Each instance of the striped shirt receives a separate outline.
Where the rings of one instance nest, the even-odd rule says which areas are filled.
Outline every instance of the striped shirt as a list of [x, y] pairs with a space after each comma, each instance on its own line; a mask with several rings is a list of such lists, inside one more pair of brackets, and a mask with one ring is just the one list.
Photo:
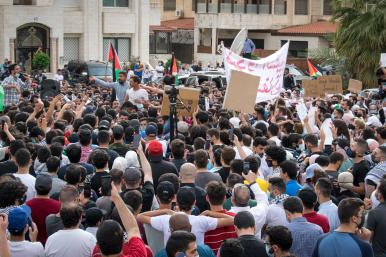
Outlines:
[[[225, 227], [217, 228], [213, 230], [209, 231], [208, 230], [205, 234], [204, 240], [204, 244], [208, 245], [214, 252], [216, 256], [221, 245], [222, 241], [231, 238], [237, 238], [237, 235], [234, 226], [227, 226]], [[223, 213], [233, 217], [237, 216], [236, 215], [235, 213], [224, 210], [220, 211], [219, 212], [219, 213]]]
[[[4, 88], [4, 106], [8, 106], [15, 105], [19, 104], [20, 96], [22, 91], [28, 89], [28, 87], [25, 83], [21, 81], [21, 79], [12, 75], [11, 75], [4, 79], [2, 83]], [[16, 88], [9, 88], [7, 87], [12, 85], [16, 85], [20, 88], [18, 92]]]

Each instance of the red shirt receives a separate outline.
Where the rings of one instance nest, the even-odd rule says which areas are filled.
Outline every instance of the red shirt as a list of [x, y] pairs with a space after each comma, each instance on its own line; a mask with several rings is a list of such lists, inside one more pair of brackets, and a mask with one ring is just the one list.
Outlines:
[[[237, 235], [234, 226], [227, 226], [225, 227], [217, 228], [213, 230], [205, 232], [204, 243], [204, 244], [208, 245], [214, 252], [216, 256], [218, 251], [221, 245], [222, 241], [231, 238], [237, 238]], [[233, 217], [237, 216], [236, 215], [235, 213], [226, 211], [227, 210], [221, 210], [223, 211], [219, 211], [219, 213], [223, 213]]]
[[319, 214], [314, 211], [314, 212], [309, 213], [307, 214], [303, 214], [303, 218], [304, 216], [306, 218], [308, 222], [313, 223], [320, 226], [322, 229], [324, 233], [328, 233], [330, 230], [329, 221], [328, 223], [328, 218], [324, 215]]
[[46, 217], [50, 214], [55, 214], [59, 213], [60, 209], [60, 202], [52, 199], [44, 198], [34, 198], [26, 202], [26, 206], [27, 204], [31, 209], [31, 214], [33, 222], [36, 223], [38, 229], [38, 233], [37, 240], [43, 244], [45, 244], [45, 243], [47, 239], [47, 235], [45, 221]]
[[[151, 251], [149, 247], [145, 245], [142, 239], [138, 237], [133, 237], [127, 242], [123, 243], [122, 252], [123, 253], [119, 256], [122, 257], [153, 257], [152, 251]], [[92, 257], [98, 257], [102, 256], [100, 249], [98, 244], [97, 243], [92, 253]]]

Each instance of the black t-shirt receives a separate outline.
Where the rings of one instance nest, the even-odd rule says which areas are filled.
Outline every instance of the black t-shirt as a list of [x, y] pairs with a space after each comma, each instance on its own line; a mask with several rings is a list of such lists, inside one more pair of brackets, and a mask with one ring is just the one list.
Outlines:
[[108, 154], [109, 158], [108, 162], [109, 168], [110, 169], [112, 169], [113, 163], [116, 158], [119, 157], [119, 154], [115, 151], [111, 149], [106, 148], [102, 148], [98, 147], [100, 148], [96, 148], [104, 151]]
[[142, 208], [141, 212], [145, 212], [150, 211], [152, 206], [153, 200], [155, 193], [154, 186], [152, 182], [148, 181], [146, 181], [141, 188], [135, 189], [127, 189], [120, 194], [123, 199], [124, 194], [129, 191], [136, 190], [140, 191], [142, 195]]
[[384, 255], [386, 251], [386, 232], [385, 234], [386, 228], [386, 203], [382, 202], [374, 209], [369, 212], [368, 216], [367, 225], [366, 227], [374, 233], [374, 235], [372, 241], [372, 246], [374, 251], [374, 255], [377, 256], [384, 256]]
[[230, 173], [230, 167], [223, 167], [219, 170], [215, 172], [217, 173], [221, 176], [223, 183], [226, 183], [228, 177]]
[[172, 163], [167, 161], [161, 160], [162, 161], [156, 162], [151, 161], [150, 163], [152, 171], [153, 180], [154, 184], [154, 188], [157, 188], [158, 184], [159, 177], [164, 174], [168, 173], [172, 173], [178, 176], [178, 174], [176, 166]]
[[258, 239], [253, 235], [244, 235], [239, 237], [239, 239], [244, 249], [243, 257], [268, 257], [266, 251], [264, 242]]
[[99, 198], [101, 196], [100, 193], [101, 184], [101, 180], [102, 176], [106, 176], [110, 174], [106, 171], [102, 171], [104, 172], [96, 172], [91, 178], [90, 182], [91, 184], [91, 188], [95, 191]]
[[15, 163], [11, 160], [6, 160], [8, 161], [0, 162], [0, 176], [9, 173], [16, 173], [18, 169]]
[[206, 210], [209, 210], [210, 208], [209, 204], [206, 200], [206, 195], [207, 195], [206, 191], [202, 188], [197, 186], [196, 187], [194, 183], [182, 183], [181, 182], [180, 187], [187, 186], [194, 188], [195, 192], [196, 200], [196, 206], [200, 213]]
[[355, 163], [352, 168], [352, 172], [354, 179], [353, 184], [358, 187], [359, 185], [359, 183], [364, 183], [365, 179], [366, 176], [370, 169], [369, 167], [369, 163], [365, 160], [363, 160], [358, 163]]

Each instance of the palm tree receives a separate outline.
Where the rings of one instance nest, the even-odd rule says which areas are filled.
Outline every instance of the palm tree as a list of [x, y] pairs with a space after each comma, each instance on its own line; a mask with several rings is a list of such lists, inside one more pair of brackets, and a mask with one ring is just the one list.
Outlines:
[[375, 70], [379, 67], [380, 53], [386, 52], [386, 0], [333, 0], [334, 11], [333, 20], [339, 24], [334, 40], [334, 45], [336, 50], [336, 54], [346, 59], [351, 70], [352, 76], [362, 81], [365, 87], [375, 87], [376, 83]]

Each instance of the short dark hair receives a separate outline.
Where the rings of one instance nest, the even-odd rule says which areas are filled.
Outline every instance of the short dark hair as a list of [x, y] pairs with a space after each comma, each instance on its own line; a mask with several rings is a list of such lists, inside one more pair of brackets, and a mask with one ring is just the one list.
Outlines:
[[108, 155], [104, 150], [97, 149], [92, 152], [92, 162], [94, 165], [96, 169], [102, 169], [106, 167], [109, 160], [109, 156]]
[[31, 160], [31, 156], [30, 152], [25, 148], [22, 148], [17, 151], [15, 155], [15, 160], [18, 167], [25, 167], [29, 165]]
[[268, 126], [268, 130], [272, 136], [277, 136], [279, 132], [279, 126], [277, 124], [273, 123], [272, 123]]
[[51, 155], [50, 149], [48, 147], [44, 146], [40, 146], [37, 151], [37, 158], [40, 163], [45, 163], [47, 160]]
[[179, 159], [183, 158], [185, 149], [185, 144], [182, 140], [178, 139], [174, 139], [171, 143], [170, 147], [171, 149], [172, 154], [174, 158]]
[[131, 80], [132, 78], [133, 82], [138, 83], [142, 82], [140, 81], [142, 80], [138, 77], [140, 76], [135, 75], [133, 76], [131, 76]]
[[330, 197], [333, 187], [331, 182], [329, 178], [323, 178], [325, 177], [317, 179], [316, 188], [318, 188], [323, 196], [326, 197]]
[[213, 136], [217, 139], [221, 138], [220, 137], [220, 131], [216, 128], [211, 128], [207, 130], [207, 134], [211, 137]]
[[318, 156], [315, 160], [315, 164], [316, 163], [320, 165], [318, 166], [325, 167], [329, 165], [330, 161], [329, 157], [324, 155], [322, 155]]
[[293, 196], [286, 198], [283, 203], [283, 208], [289, 212], [294, 214], [295, 213], [302, 213], [303, 211], [303, 207], [302, 202], [299, 197]]
[[255, 220], [252, 214], [248, 211], [242, 211], [238, 213], [237, 213], [234, 219], [234, 225], [239, 229], [245, 229], [255, 227]]
[[120, 125], [115, 125], [112, 129], [113, 134], [113, 138], [116, 140], [121, 140], [123, 138], [124, 134], [124, 128]]
[[66, 167], [65, 178], [68, 184], [73, 185], [75, 185], [81, 181], [82, 173], [82, 168], [84, 169], [83, 167], [78, 164], [71, 164]]
[[280, 165], [282, 172], [288, 175], [289, 178], [294, 180], [295, 179], [296, 179], [298, 173], [298, 169], [297, 165], [294, 161], [290, 160], [284, 160]]
[[379, 134], [382, 139], [386, 139], [386, 126], [381, 126], [383, 127], [377, 127], [376, 130], [377, 134]]
[[46, 142], [46, 143], [50, 145], [52, 141], [52, 139], [58, 135], [57, 131], [54, 129], [49, 131], [48, 131], [45, 136]]
[[97, 120], [95, 115], [93, 114], [85, 114], [83, 118], [84, 124], [88, 124], [93, 128], [95, 127]]
[[188, 248], [189, 244], [196, 241], [196, 237], [193, 233], [185, 231], [176, 231], [172, 233], [167, 242], [165, 249], [168, 257], [173, 257], [179, 252], [185, 252]]
[[14, 179], [15, 180], [4, 181], [0, 183], [0, 208], [5, 208], [11, 206], [16, 205], [16, 201], [20, 201], [25, 195], [25, 192], [26, 194], [28, 188], [21, 181]]
[[267, 228], [266, 232], [265, 232], [269, 239], [268, 242], [271, 245], [276, 245], [283, 251], [289, 251], [292, 245], [293, 240], [292, 237], [291, 233], [286, 226], [274, 226], [272, 227]]
[[286, 185], [284, 179], [280, 177], [273, 177], [269, 179], [269, 182], [272, 186], [277, 187], [280, 192], [283, 193], [286, 191]]
[[98, 133], [97, 138], [97, 142], [100, 144], [109, 144], [110, 140], [110, 135], [108, 131], [104, 130], [100, 130]]
[[220, 254], [221, 257], [240, 257], [244, 255], [244, 248], [239, 239], [235, 238], [231, 238], [223, 241], [219, 250]]
[[196, 198], [195, 194], [194, 189], [190, 187], [185, 186], [181, 188], [180, 188], [178, 192], [177, 193], [177, 198], [176, 196], [177, 203], [179, 207], [180, 211], [190, 211], [192, 208], [195, 202]]
[[222, 147], [221, 156], [223, 160], [226, 165], [230, 165], [231, 161], [235, 158], [236, 154], [235, 150], [232, 147], [226, 146], [225, 145], [223, 149]]
[[194, 158], [195, 164], [199, 169], [206, 168], [208, 163], [208, 155], [206, 151], [201, 149], [195, 152], [195, 160]]
[[318, 137], [316, 135], [312, 134], [307, 134], [306, 136], [305, 134], [304, 141], [305, 143], [309, 143], [310, 144], [314, 147], [318, 146]]
[[329, 157], [330, 163], [335, 164], [339, 161], [342, 162], [343, 162], [344, 158], [344, 157], [341, 153], [337, 152], [334, 152], [330, 154]]
[[48, 158], [46, 162], [47, 171], [50, 173], [56, 173], [58, 170], [60, 166], [60, 160], [59, 158], [55, 156], [52, 156]]
[[121, 183], [122, 181], [123, 175], [123, 171], [119, 169], [111, 169], [109, 173], [111, 177], [112, 182], [116, 184]]
[[66, 153], [68, 158], [69, 158], [70, 163], [79, 163], [81, 158], [81, 152], [82, 154], [81, 146], [80, 146], [77, 144], [70, 144], [66, 149]]
[[130, 206], [131, 206], [134, 211], [138, 211], [141, 206], [143, 199], [141, 192], [137, 190], [130, 190], [124, 194], [123, 199], [125, 203], [126, 204]]
[[360, 209], [360, 207], [364, 206], [364, 204], [362, 200], [358, 198], [345, 198], [339, 203], [338, 208], [338, 216], [341, 223], [350, 223], [351, 216], [352, 217], [358, 215], [358, 213]]
[[12, 156], [15, 156], [16, 153], [19, 149], [26, 148], [26, 146], [25, 142], [19, 139], [17, 139], [15, 140], [10, 142], [9, 151]]
[[70, 228], [75, 226], [78, 225], [79, 222], [82, 216], [82, 212], [83, 212], [82, 208], [77, 204], [73, 203], [70, 203], [63, 205], [60, 211], [60, 217], [64, 226], [64, 228]]
[[158, 180], [158, 183], [165, 181], [171, 182], [173, 185], [175, 192], [177, 192], [178, 191], [180, 186], [179, 183], [179, 178], [176, 174], [172, 173], [165, 173], [161, 175]]
[[381, 179], [381, 180], [377, 188], [378, 193], [381, 194], [385, 201], [386, 199], [386, 179]]
[[227, 192], [225, 185], [221, 182], [216, 181], [212, 181], [207, 184], [206, 189], [207, 194], [208, 198], [210, 204], [215, 205], [223, 205]]
[[243, 167], [244, 163], [243, 160], [239, 159], [234, 159], [230, 164], [230, 168], [233, 173], [236, 173], [240, 175], [242, 174], [244, 166]]
[[50, 147], [51, 156], [55, 156], [59, 158], [63, 157], [62, 156], [63, 150], [64, 148], [62, 144], [58, 142], [54, 142], [56, 143], [53, 143]]
[[87, 145], [91, 143], [92, 136], [92, 132], [90, 130], [86, 129], [79, 129], [78, 133], [79, 139], [80, 144], [84, 146], [85, 145]]
[[279, 164], [284, 161], [286, 160], [286, 154], [285, 150], [281, 147], [280, 146], [270, 145], [265, 148], [265, 154], [269, 156]]
[[102, 223], [98, 228], [96, 235], [97, 242], [103, 255], [112, 255], [120, 253], [122, 251], [122, 247], [124, 238], [124, 232], [121, 226], [117, 221], [111, 220], [106, 220], [102, 222]]
[[317, 201], [317, 196], [315, 192], [313, 190], [309, 189], [302, 189], [298, 192], [298, 196], [301, 200], [303, 205], [308, 209], [313, 209]]
[[265, 147], [266, 146], [268, 145], [267, 139], [264, 137], [255, 137], [255, 138], [253, 142], [253, 146], [256, 147], [260, 145]]
[[260, 158], [256, 156], [252, 155], [249, 156], [244, 159], [244, 163], [245, 162], [249, 163], [249, 167], [250, 169], [253, 173], [257, 173], [259, 168], [260, 168], [261, 162]]

